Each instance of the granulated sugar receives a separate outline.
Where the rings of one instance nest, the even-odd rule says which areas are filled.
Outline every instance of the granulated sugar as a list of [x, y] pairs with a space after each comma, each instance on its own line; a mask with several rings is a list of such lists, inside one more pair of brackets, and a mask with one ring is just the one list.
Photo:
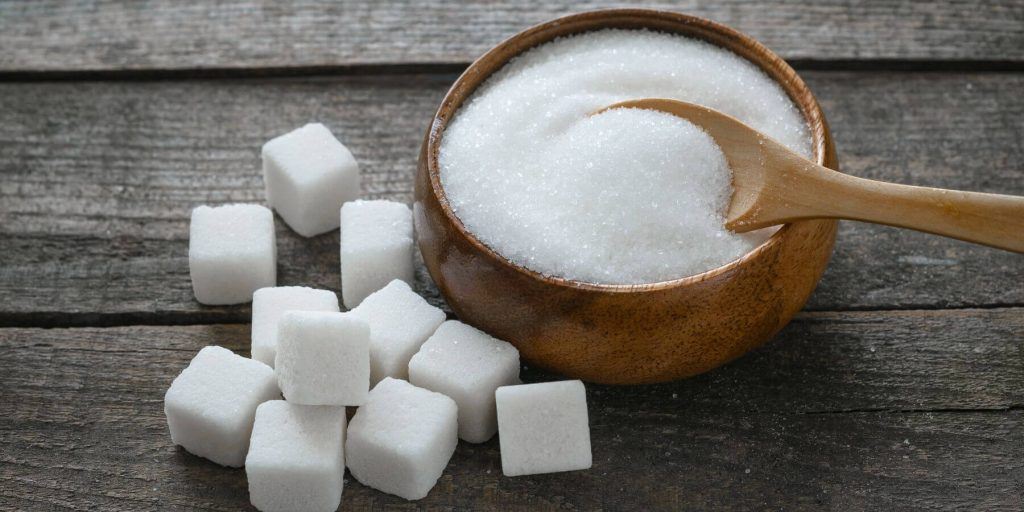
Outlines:
[[689, 38], [645, 31], [605, 30], [557, 40], [523, 54], [494, 75], [462, 106], [444, 134], [440, 150], [441, 181], [454, 213], [480, 240], [511, 261], [545, 274], [593, 283], [630, 284], [666, 281], [702, 272], [734, 260], [763, 242], [771, 231], [738, 235], [723, 228], [724, 216], [731, 193], [731, 176], [720, 149], [707, 134], [687, 121], [660, 112], [620, 109], [589, 117], [592, 112], [622, 100], [650, 97], [673, 98], [708, 106], [738, 118], [803, 155], [812, 154], [805, 120], [780, 87], [753, 64], [727, 51]]

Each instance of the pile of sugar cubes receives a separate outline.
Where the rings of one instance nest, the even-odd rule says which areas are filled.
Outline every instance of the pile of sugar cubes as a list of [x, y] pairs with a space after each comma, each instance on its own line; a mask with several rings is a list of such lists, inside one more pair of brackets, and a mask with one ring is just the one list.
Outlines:
[[[172, 441], [190, 452], [224, 466], [245, 467], [251, 503], [261, 511], [331, 511], [341, 504], [345, 467], [362, 484], [412, 501], [426, 496], [443, 473], [459, 440], [482, 444], [498, 433], [504, 475], [512, 476], [586, 469], [592, 462], [585, 389], [579, 380], [521, 385], [519, 352], [510, 344], [447, 316], [412, 290], [414, 246], [412, 213], [406, 205], [389, 201], [360, 201], [358, 165], [350, 152], [322, 124], [310, 124], [267, 142], [262, 151], [267, 200], [295, 232], [309, 237], [340, 227], [341, 305], [334, 291], [297, 286], [276, 286], [276, 249], [273, 213], [255, 203], [195, 208], [190, 223], [189, 264], [195, 299], [204, 304], [236, 304], [252, 301], [251, 355], [249, 359], [218, 346], [205, 346], [173, 381], [164, 398], [165, 410]], [[345, 407], [357, 408], [349, 422]]]

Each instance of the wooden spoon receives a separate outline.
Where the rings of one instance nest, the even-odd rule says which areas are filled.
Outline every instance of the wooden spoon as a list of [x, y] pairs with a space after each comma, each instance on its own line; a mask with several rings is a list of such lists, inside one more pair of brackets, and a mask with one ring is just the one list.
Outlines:
[[713, 137], [722, 150], [732, 170], [733, 195], [726, 217], [726, 227], [736, 232], [744, 232], [802, 219], [821, 218], [850, 219], [913, 229], [1017, 252], [1024, 252], [1024, 197], [951, 190], [894, 184], [855, 177], [815, 164], [734, 118], [709, 108], [676, 100], [649, 98], [616, 103], [600, 111], [616, 108], [635, 108], [656, 110], [672, 114], [698, 125]]

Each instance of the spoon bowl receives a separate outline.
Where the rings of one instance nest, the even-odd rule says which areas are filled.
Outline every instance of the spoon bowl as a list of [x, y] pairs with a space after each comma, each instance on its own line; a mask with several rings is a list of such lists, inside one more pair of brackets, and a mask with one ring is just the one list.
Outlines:
[[497, 45], [474, 62], [454, 83], [432, 119], [421, 149], [415, 184], [414, 216], [419, 246], [429, 273], [449, 305], [460, 319], [516, 346], [527, 364], [596, 383], [629, 384], [667, 381], [702, 373], [732, 360], [772, 338], [800, 310], [815, 287], [831, 255], [837, 224], [832, 220], [805, 220], [786, 224], [761, 245], [733, 262], [703, 273], [665, 282], [630, 285], [612, 285], [568, 280], [541, 274], [509, 261], [476, 238], [453, 213], [441, 184], [438, 155], [446, 126], [475, 89], [511, 59], [529, 49], [559, 37], [608, 28], [656, 30], [702, 40], [724, 48], [757, 65], [786, 92], [808, 123], [814, 163], [835, 169], [837, 164], [834, 146], [821, 109], [805, 83], [782, 59], [748, 36], [712, 21], [671, 12], [637, 9], [611, 9], [570, 15], [528, 29]]
[[732, 231], [743, 232], [802, 219], [819, 218], [836, 218], [864, 221], [914, 229], [1017, 252], [1024, 252], [1024, 197], [910, 186], [864, 179], [839, 173], [810, 161], [733, 117], [704, 106], [672, 99], [646, 98], [621, 102], [602, 109], [627, 108], [653, 110], [675, 115], [700, 127], [712, 137], [721, 149], [731, 169], [733, 192], [726, 216], [726, 227]]

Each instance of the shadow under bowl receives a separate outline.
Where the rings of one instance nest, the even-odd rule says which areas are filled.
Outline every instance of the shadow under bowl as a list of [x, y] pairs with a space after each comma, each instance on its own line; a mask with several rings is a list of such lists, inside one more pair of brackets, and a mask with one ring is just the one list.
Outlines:
[[812, 140], [813, 160], [826, 167], [839, 169], [834, 146], [822, 110], [806, 85], [784, 61], [750, 36], [709, 20], [673, 12], [639, 9], [609, 9], [570, 15], [529, 28], [500, 43], [470, 65], [449, 90], [433, 118], [421, 150], [415, 182], [414, 220], [420, 249], [428, 271], [458, 318], [516, 346], [527, 363], [571, 377], [604, 384], [635, 384], [667, 381], [699, 374], [726, 363], [771, 339], [803, 307], [828, 264], [838, 224], [833, 220], [800, 221], [785, 225], [764, 243], [735, 261], [696, 275], [666, 282], [632, 285], [593, 284], [546, 276], [511, 262], [478, 240], [452, 212], [440, 182], [438, 154], [445, 127], [457, 110], [482, 82], [520, 53], [559, 37], [606, 28], [647, 29], [703, 40], [726, 49], [754, 63], [782, 87], [806, 119]]

